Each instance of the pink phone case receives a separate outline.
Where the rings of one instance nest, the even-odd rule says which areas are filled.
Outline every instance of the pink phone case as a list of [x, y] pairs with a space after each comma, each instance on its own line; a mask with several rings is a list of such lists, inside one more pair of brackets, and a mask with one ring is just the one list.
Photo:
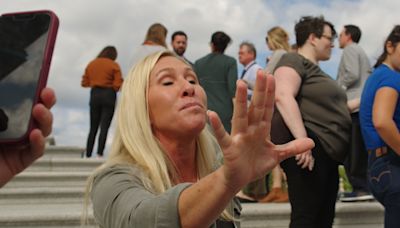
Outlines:
[[[41, 14], [45, 14], [50, 16], [50, 22], [48, 32], [47, 41], [45, 46], [44, 57], [42, 63], [38, 82], [37, 86], [33, 100], [32, 109], [34, 105], [40, 102], [40, 95], [41, 91], [46, 87], [47, 81], [49, 71], [56, 38], [57, 33], [59, 24], [59, 20], [55, 13], [51, 11], [47, 10], [40, 10], [38, 11], [32, 11], [9, 13], [4, 14], [1, 16], [22, 16], [26, 15], [28, 16], [34, 14], [34, 15]], [[29, 134], [36, 126], [35, 122], [31, 115], [29, 122], [28, 129], [22, 137], [13, 139], [8, 139], [4, 140], [0, 139], [0, 144], [12, 145], [19, 144], [24, 144], [29, 142]]]

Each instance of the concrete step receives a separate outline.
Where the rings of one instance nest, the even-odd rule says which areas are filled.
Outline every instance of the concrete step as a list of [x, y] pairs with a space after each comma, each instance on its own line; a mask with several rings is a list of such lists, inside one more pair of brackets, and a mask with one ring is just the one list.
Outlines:
[[283, 227], [287, 228], [289, 224], [290, 214], [290, 205], [287, 203], [270, 203], [266, 204], [256, 203], [245, 203], [241, 205], [243, 208], [241, 218], [241, 227], [250, 227], [254, 228], [269, 227], [283, 228]]
[[[344, 203], [338, 202], [336, 205], [336, 215], [333, 228], [383, 228], [384, 214], [384, 208], [377, 202], [370, 202]], [[264, 204], [252, 203], [243, 204], [242, 219], [242, 228], [286, 228], [289, 226], [290, 218], [290, 203], [270, 203]]]
[[335, 222], [338, 226], [345, 225], [352, 228], [383, 228], [384, 218], [384, 207], [376, 201], [372, 203], [366, 202], [340, 203], [336, 205], [336, 214], [337, 218]]
[[87, 177], [93, 172], [89, 171], [72, 172], [70, 171], [67, 172], [63, 171], [48, 171], [42, 172], [39, 171], [35, 172], [25, 172], [21, 173], [15, 177], [7, 184], [2, 188], [19, 188], [42, 187], [84, 187], [86, 184]]
[[0, 205], [13, 204], [21, 204], [25, 205], [30, 204], [40, 204], [63, 203], [79, 203], [83, 202], [84, 191], [84, 187], [29, 187], [25, 188], [4, 188], [0, 189]]
[[[75, 203], [61, 204], [54, 203], [50, 204], [42, 204], [28, 205], [16, 204], [6, 205], [0, 204], [0, 227], [14, 228], [18, 227], [32, 227], [37, 228], [41, 227], [48, 228], [63, 227], [76, 228], [80, 227], [80, 219], [83, 208], [82, 204]], [[336, 216], [334, 228], [383, 228], [383, 209], [378, 202], [365, 202], [361, 203], [338, 203], [336, 209]], [[244, 204], [242, 213], [241, 228], [287, 228], [289, 224], [290, 210], [290, 205], [287, 203], [280, 204], [272, 203], [266, 204]], [[90, 227], [97, 227], [94, 225], [91, 208], [89, 208]]]
[[[21, 228], [21, 227], [44, 228], [76, 228], [80, 227], [80, 218], [82, 213], [85, 181], [95, 168], [101, 165], [105, 161], [101, 159], [81, 159], [81, 153], [85, 150], [77, 147], [48, 146], [44, 156], [37, 161], [25, 171], [17, 176], [3, 188], [0, 191], [0, 227]], [[334, 228], [383, 228], [383, 208], [378, 202], [350, 203], [344, 203], [338, 202], [336, 208], [336, 216]], [[268, 204], [243, 204], [242, 219], [242, 228], [258, 228], [265, 227], [276, 228], [289, 227], [290, 207], [289, 203], [278, 204], [270, 203]], [[91, 223], [88, 227], [96, 227], [91, 216]]]
[[63, 157], [78, 158], [82, 157], [82, 153], [86, 150], [85, 149], [81, 147], [71, 146], [47, 146], [44, 153], [43, 157]]
[[68, 172], [72, 171], [76, 172], [77, 171], [92, 171], [104, 162], [104, 158], [98, 159], [100, 158], [90, 158], [92, 159], [80, 158], [58, 157], [50, 157], [46, 156], [41, 158], [28, 167], [24, 172], [34, 172], [57, 171], [64, 171]]
[[3, 205], [0, 204], [0, 227], [5, 228], [59, 228], [93, 228], [97, 227], [94, 223], [91, 208], [89, 211], [89, 218], [90, 225], [86, 226], [80, 226], [80, 220], [83, 208], [83, 204], [56, 204], [58, 203], [50, 204], [42, 204], [24, 205], [19, 204]]

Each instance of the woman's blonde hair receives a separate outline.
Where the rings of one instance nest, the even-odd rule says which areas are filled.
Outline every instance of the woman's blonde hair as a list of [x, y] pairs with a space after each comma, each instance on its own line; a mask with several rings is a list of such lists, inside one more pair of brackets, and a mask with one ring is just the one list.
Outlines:
[[287, 32], [282, 28], [278, 26], [271, 28], [267, 33], [269, 43], [270, 41], [271, 48], [274, 52], [274, 50], [283, 49], [289, 52], [290, 50], [289, 40], [289, 36]]
[[[175, 57], [180, 60], [176, 55], [169, 51], [164, 50], [153, 54], [145, 58], [132, 68], [129, 73], [122, 86], [116, 113], [117, 117], [117, 121], [115, 133], [111, 150], [108, 160], [101, 166], [89, 177], [86, 192], [85, 212], [89, 203], [89, 195], [94, 178], [98, 172], [107, 167], [120, 164], [129, 164], [134, 165], [140, 169], [145, 174], [140, 177], [142, 182], [146, 189], [155, 194], [159, 194], [164, 192], [175, 184], [176, 177], [177, 173], [172, 162], [168, 157], [157, 139], [152, 132], [149, 114], [148, 99], [149, 77], [152, 70], [160, 58], [167, 56]], [[206, 126], [197, 138], [196, 158], [198, 175], [199, 179], [213, 172], [218, 165], [217, 156], [219, 148], [215, 138]], [[88, 215], [84, 215], [84, 223]]]

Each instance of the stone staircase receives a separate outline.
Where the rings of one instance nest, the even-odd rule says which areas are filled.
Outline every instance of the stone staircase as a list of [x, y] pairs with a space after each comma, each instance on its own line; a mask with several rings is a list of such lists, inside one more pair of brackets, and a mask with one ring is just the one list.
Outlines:
[[[80, 221], [83, 208], [83, 196], [87, 178], [97, 166], [99, 166], [105, 160], [99, 159], [82, 159], [81, 155], [84, 149], [75, 147], [47, 146], [45, 155], [3, 187], [0, 191], [0, 227], [20, 228], [24, 227], [43, 228], [69, 227], [67, 228], [80, 227]], [[90, 217], [90, 225], [84, 227], [95, 227], [91, 211], [89, 211]]]
[[[336, 205], [336, 215], [333, 228], [383, 228], [383, 208], [379, 203], [375, 202], [345, 203], [338, 202]], [[271, 204], [246, 204], [243, 206], [242, 219], [242, 227], [249, 228], [286, 228], [289, 226], [290, 214], [290, 205], [287, 203], [273, 203]]]
[[[0, 228], [20, 228], [24, 227], [39, 228], [53, 228], [60, 227], [71, 228], [80, 227], [80, 219], [83, 208], [83, 196], [86, 179], [94, 169], [102, 163], [102, 159], [81, 159], [82, 148], [72, 147], [48, 146], [44, 156], [22, 173], [18, 175], [0, 190]], [[335, 228], [383, 228], [383, 208], [376, 202], [367, 202], [365, 203], [337, 203], [336, 210]], [[242, 214], [242, 228], [279, 228], [288, 227], [290, 215], [290, 206], [287, 202], [283, 204], [244, 204]], [[90, 223], [87, 227], [95, 227], [91, 210], [89, 210]]]

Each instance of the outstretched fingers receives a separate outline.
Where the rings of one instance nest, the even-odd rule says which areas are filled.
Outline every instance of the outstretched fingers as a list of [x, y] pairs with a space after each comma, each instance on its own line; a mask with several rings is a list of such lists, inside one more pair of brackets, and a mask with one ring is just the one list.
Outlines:
[[226, 132], [220, 119], [217, 113], [209, 110], [207, 113], [209, 120], [214, 131], [215, 136], [221, 148], [225, 148], [229, 146], [231, 142], [231, 140], [230, 135]]
[[256, 124], [258, 124], [262, 119], [264, 115], [265, 109], [265, 104], [267, 93], [267, 80], [266, 73], [262, 70], [258, 70], [257, 73], [255, 87], [253, 91], [253, 94], [249, 108], [248, 119], [249, 125]]
[[[275, 98], [275, 81], [271, 73], [266, 76], [267, 95], [265, 101], [265, 108], [264, 115], [263, 119], [268, 123], [270, 123], [272, 120], [274, 110]], [[271, 129], [268, 129], [268, 133], [269, 131]]]
[[240, 132], [243, 132], [247, 130], [248, 125], [247, 104], [247, 85], [244, 81], [240, 80], [238, 80], [236, 84], [236, 92], [234, 102], [234, 107], [232, 121], [232, 125], [231, 134], [234, 135]]

